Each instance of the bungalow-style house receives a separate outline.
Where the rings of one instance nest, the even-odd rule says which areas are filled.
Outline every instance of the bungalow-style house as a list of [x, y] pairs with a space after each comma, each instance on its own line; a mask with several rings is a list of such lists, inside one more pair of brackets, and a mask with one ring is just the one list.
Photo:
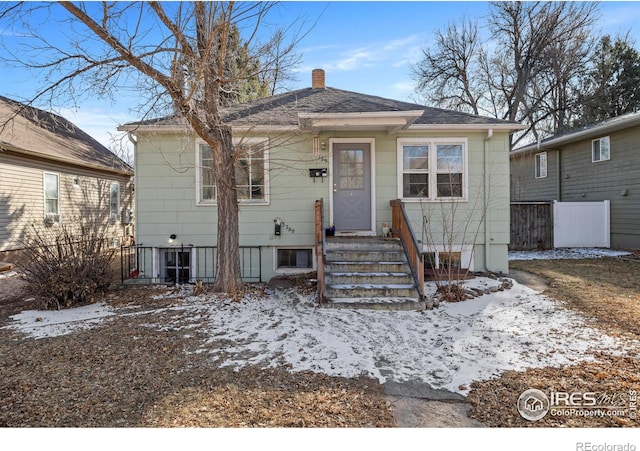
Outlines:
[[[320, 252], [332, 253], [333, 238], [342, 238], [353, 248], [360, 246], [380, 262], [391, 257], [362, 237], [377, 237], [381, 247], [383, 230], [398, 236], [403, 214], [412, 232], [418, 254], [429, 254], [437, 266], [443, 255], [453, 254], [459, 267], [508, 273], [507, 247], [509, 242], [509, 133], [521, 128], [518, 124], [326, 87], [324, 70], [317, 69], [312, 72], [312, 87], [269, 97], [227, 109], [224, 120], [232, 126], [234, 140], [241, 154], [236, 169], [243, 271], [247, 279], [267, 281], [276, 275], [325, 270]], [[125, 124], [118, 129], [129, 132], [135, 144], [136, 198], [136, 243], [150, 251], [138, 254], [131, 275], [155, 282], [181, 280], [209, 280], [212, 269], [217, 226], [216, 183], [211, 174], [211, 150], [186, 125], [178, 115], [159, 119]], [[334, 271], [345, 273], [351, 265]], [[333, 237], [323, 236], [326, 229]]]
[[101, 144], [67, 120], [59, 116], [0, 96], [0, 260], [15, 260], [18, 251], [24, 247], [25, 234], [32, 226], [52, 229], [62, 224], [75, 224], [79, 221], [95, 220], [104, 231], [111, 244], [115, 246], [125, 243], [134, 236], [132, 216], [133, 201], [132, 168]]
[[640, 113], [630, 113], [618, 117], [553, 136], [539, 142], [515, 150], [510, 154], [511, 168], [511, 200], [515, 202], [532, 201], [583, 202], [598, 201], [610, 201], [610, 245], [617, 248], [640, 248]]

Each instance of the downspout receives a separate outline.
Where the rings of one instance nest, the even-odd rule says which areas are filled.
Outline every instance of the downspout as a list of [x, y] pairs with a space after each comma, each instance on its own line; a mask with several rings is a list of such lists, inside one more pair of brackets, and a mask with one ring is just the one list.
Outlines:
[[484, 242], [484, 256], [485, 270], [488, 272], [495, 273], [496, 271], [491, 270], [489, 267], [490, 241], [489, 235], [488, 216], [487, 212], [489, 203], [489, 181], [487, 176], [488, 172], [488, 158], [489, 150], [488, 152], [487, 142], [493, 138], [493, 129], [488, 129], [486, 138], [483, 142], [484, 158], [484, 203], [483, 207], [484, 219], [484, 229], [485, 233]]
[[561, 182], [562, 182], [561, 177], [561, 164], [560, 151], [559, 147], [556, 151], [556, 159], [557, 164], [556, 175], [557, 193], [556, 198], [558, 202], [562, 202], [561, 196], [562, 198], [561, 189], [562, 189]]
[[[137, 139], [134, 134], [134, 133], [130, 131], [130, 132], [127, 133], [127, 136], [129, 140], [132, 144], [137, 145]], [[134, 154], [135, 156], [135, 151]]]
[[138, 142], [137, 138], [133, 132], [129, 131], [127, 134], [127, 137], [134, 147], [133, 157], [134, 157], [133, 196], [132, 202], [131, 209], [134, 214], [133, 218], [133, 228], [132, 232], [134, 243], [138, 244], [137, 229], [137, 217], [136, 210], [138, 203], [138, 191], [136, 188], [136, 175], [135, 170], [137, 167], [137, 146]]

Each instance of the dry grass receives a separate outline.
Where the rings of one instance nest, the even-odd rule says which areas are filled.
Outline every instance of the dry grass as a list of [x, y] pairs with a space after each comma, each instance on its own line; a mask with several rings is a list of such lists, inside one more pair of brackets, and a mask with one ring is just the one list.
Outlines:
[[[376, 380], [337, 378], [309, 372], [291, 374], [285, 367], [267, 370], [248, 368], [238, 371], [218, 367], [203, 354], [195, 353], [204, 338], [196, 335], [189, 337], [170, 329], [162, 331], [145, 327], [145, 316], [119, 317], [117, 321], [108, 321], [99, 328], [60, 337], [34, 340], [0, 328], [0, 427], [391, 427], [395, 425], [390, 405]], [[638, 421], [627, 418], [565, 418], [548, 416], [537, 422], [530, 422], [520, 417], [515, 407], [518, 396], [529, 387], [544, 390], [619, 393], [640, 389], [640, 361], [634, 356], [599, 356], [601, 361], [558, 368], [532, 369], [520, 372], [510, 371], [493, 380], [473, 384], [468, 400], [472, 405], [470, 416], [489, 426], [500, 427], [638, 427]], [[609, 334], [640, 339], [640, 262], [611, 259], [513, 262], [512, 267], [541, 275], [552, 283], [546, 294], [565, 303], [566, 307], [591, 318], [592, 324]], [[0, 326], [7, 323], [8, 316], [36, 306], [34, 301], [25, 302], [16, 277], [0, 283]], [[150, 291], [139, 289], [112, 294], [108, 302], [123, 308], [128, 305], [150, 310], [170, 304], [172, 299], [150, 301]], [[224, 340], [214, 344], [224, 350]], [[154, 324], [163, 321], [156, 313]]]
[[550, 288], [544, 293], [555, 299], [561, 301], [570, 309], [590, 318], [593, 326], [601, 329], [606, 333], [640, 338], [640, 261], [616, 258], [602, 258], [600, 259], [568, 260], [552, 260], [514, 261], [509, 263], [511, 268], [529, 272], [546, 278], [550, 283]]
[[[291, 373], [284, 367], [266, 370], [251, 367], [236, 371], [216, 366], [204, 353], [195, 353], [205, 337], [194, 335], [190, 337], [171, 329], [159, 331], [145, 325], [150, 319], [147, 315], [121, 316], [116, 321], [107, 321], [99, 328], [58, 337], [35, 340], [5, 329], [0, 329], [0, 427], [349, 427], [395, 427], [390, 405], [377, 380], [330, 377], [312, 372]], [[157, 309], [176, 301], [164, 299], [153, 301], [147, 289], [121, 291], [107, 299], [110, 304], [121, 306], [136, 306], [136, 311]], [[22, 301], [0, 296], [0, 324], [26, 307]], [[171, 324], [174, 318], [154, 313], [153, 322]], [[224, 350], [226, 342], [220, 341], [213, 345]], [[29, 301], [27, 308], [36, 307]]]
[[[623, 416], [601, 417], [564, 417], [547, 415], [540, 421], [531, 422], [521, 417], [516, 409], [517, 399], [522, 392], [529, 388], [536, 388], [545, 392], [592, 392], [628, 398], [625, 405], [629, 405], [629, 392], [640, 392], [640, 361], [638, 356], [618, 356], [598, 355], [598, 362], [589, 362], [558, 368], [529, 369], [521, 372], [509, 371], [494, 380], [474, 383], [468, 398], [473, 407], [470, 416], [490, 426], [501, 427], [640, 427], [639, 420]], [[577, 260], [519, 261], [510, 262], [511, 268], [536, 274], [545, 278], [551, 283], [545, 294], [564, 303], [566, 307], [586, 317], [591, 326], [598, 328], [607, 334], [630, 339], [640, 340], [640, 261], [611, 258]]]

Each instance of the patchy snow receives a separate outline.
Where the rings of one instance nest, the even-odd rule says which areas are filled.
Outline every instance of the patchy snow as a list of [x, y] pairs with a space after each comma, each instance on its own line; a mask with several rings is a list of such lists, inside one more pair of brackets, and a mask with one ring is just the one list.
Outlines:
[[[444, 303], [438, 308], [426, 311], [390, 311], [317, 308], [312, 296], [304, 296], [292, 290], [274, 292], [263, 298], [248, 296], [239, 302], [222, 301], [213, 297], [189, 297], [189, 289], [181, 289], [178, 293], [186, 296], [169, 309], [175, 313], [169, 325], [165, 319], [156, 323], [150, 314], [147, 328], [180, 330], [192, 337], [196, 330], [205, 333], [207, 338], [195, 352], [207, 352], [218, 365], [239, 369], [247, 365], [266, 367], [288, 364], [292, 371], [310, 370], [336, 376], [355, 377], [363, 374], [381, 381], [424, 381], [436, 388], [442, 388], [466, 394], [472, 381], [489, 379], [507, 370], [563, 365], [592, 359], [589, 349], [614, 353], [636, 351], [639, 343], [623, 343], [584, 324], [582, 318], [560, 307], [558, 303], [516, 282], [511, 289], [488, 294], [461, 303]], [[69, 333], [79, 327], [96, 327], [103, 318], [125, 313], [98, 304], [69, 310], [53, 312], [24, 312], [13, 317], [15, 323], [10, 326], [36, 338]], [[499, 285], [499, 281], [487, 278], [478, 278], [465, 282], [470, 287], [485, 288]], [[222, 339], [233, 344], [222, 349], [216, 342]], [[177, 292], [171, 291], [157, 296], [175, 297]]]
[[562, 259], [581, 259], [590, 258], [615, 257], [631, 255], [631, 252], [600, 248], [558, 248], [554, 249], [541, 251], [511, 251], [508, 255], [509, 260], [539, 260]]
[[105, 304], [99, 303], [69, 309], [46, 311], [39, 311], [33, 310], [25, 311], [11, 317], [16, 321], [11, 327], [28, 335], [36, 339], [64, 335], [71, 333], [77, 330], [89, 329], [98, 325], [107, 317], [115, 315], [116, 311]]
[[0, 280], [5, 279], [11, 277], [17, 276], [18, 274], [17, 272], [13, 270], [8, 270], [10, 271], [6, 271], [0, 272]]

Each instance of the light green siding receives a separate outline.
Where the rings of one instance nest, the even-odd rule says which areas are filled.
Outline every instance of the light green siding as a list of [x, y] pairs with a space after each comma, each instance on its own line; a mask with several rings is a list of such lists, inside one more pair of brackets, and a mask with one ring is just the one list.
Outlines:
[[[322, 148], [318, 157], [313, 155], [311, 134], [301, 134], [284, 139], [280, 136], [269, 136], [272, 146], [269, 150], [269, 200], [267, 205], [239, 205], [240, 246], [262, 246], [262, 279], [268, 280], [275, 275], [275, 247], [314, 247], [314, 201], [324, 199], [325, 226], [329, 226], [331, 189], [329, 178], [313, 178], [309, 176], [309, 168], [326, 168], [330, 171], [330, 138], [373, 139], [375, 151], [375, 229], [379, 234], [383, 223], [391, 224], [390, 200], [398, 198], [397, 141], [399, 137], [466, 138], [468, 143], [469, 200], [456, 203], [454, 223], [464, 230], [456, 236], [454, 245], [474, 245], [474, 270], [485, 270], [485, 229], [483, 219], [487, 218], [488, 255], [490, 259], [487, 268], [494, 271], [508, 272], [507, 249], [509, 238], [509, 166], [506, 133], [495, 133], [489, 141], [485, 132], [471, 133], [417, 132], [389, 135], [383, 132], [326, 132], [319, 135]], [[169, 235], [177, 234], [175, 245], [216, 246], [217, 210], [216, 205], [198, 205], [196, 181], [196, 138], [176, 135], [139, 133], [136, 155], [137, 242], [145, 246], [168, 246]], [[441, 212], [452, 206], [446, 202], [408, 202], [406, 206], [418, 239], [423, 240], [422, 217], [429, 211], [429, 224], [436, 232], [441, 224]], [[274, 221], [277, 217], [284, 223], [281, 236], [274, 235]], [[485, 193], [489, 208], [485, 216]], [[490, 176], [485, 180], [485, 166]], [[485, 153], [490, 157], [485, 165]]]

